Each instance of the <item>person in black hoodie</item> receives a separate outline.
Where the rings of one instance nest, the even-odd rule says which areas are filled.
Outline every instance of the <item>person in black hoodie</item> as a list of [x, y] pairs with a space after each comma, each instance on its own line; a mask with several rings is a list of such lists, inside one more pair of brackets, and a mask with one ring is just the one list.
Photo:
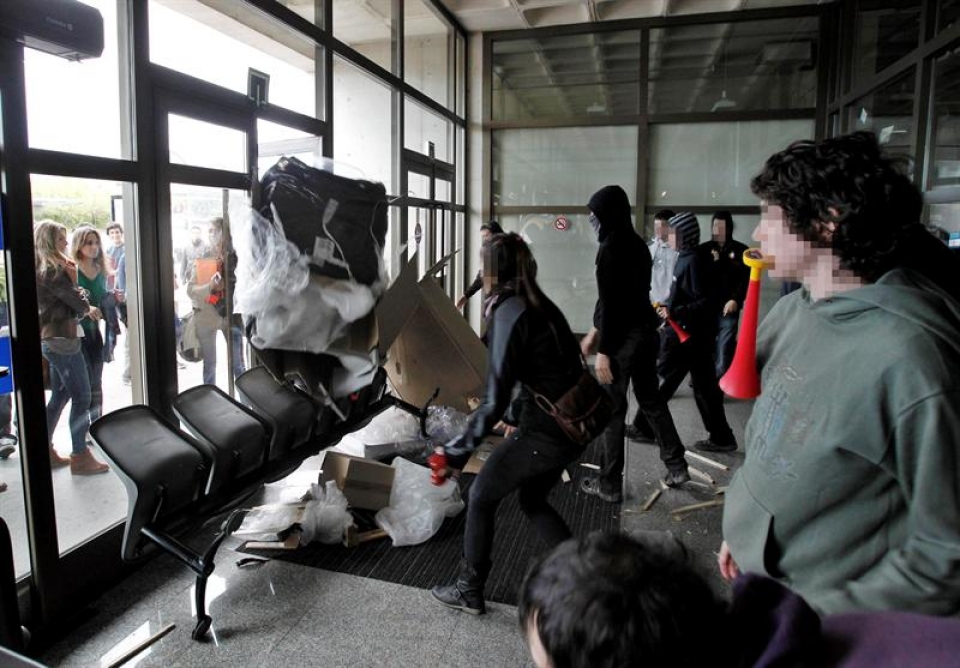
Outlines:
[[709, 435], [708, 439], [695, 442], [694, 447], [707, 451], [731, 452], [738, 448], [736, 440], [727, 421], [713, 361], [717, 324], [716, 314], [719, 310], [719, 300], [713, 288], [718, 284], [711, 259], [705, 256], [699, 244], [699, 224], [693, 213], [681, 211], [670, 220], [670, 243], [680, 254], [675, 268], [673, 289], [667, 303], [657, 309], [658, 316], [675, 320], [690, 336], [685, 342], [670, 349], [661, 367], [664, 378], [659, 390], [660, 399], [665, 402], [671, 398], [689, 371], [691, 378], [696, 404]]
[[746, 295], [749, 282], [750, 271], [743, 261], [743, 253], [747, 250], [747, 246], [733, 238], [734, 223], [730, 211], [717, 211], [712, 218], [712, 239], [704, 244], [703, 248], [713, 261], [719, 281], [719, 302], [723, 305], [718, 315], [715, 357], [715, 370], [718, 379], [724, 375], [731, 364], [736, 347], [740, 314]]
[[643, 241], [633, 229], [629, 199], [621, 187], [613, 185], [598, 190], [589, 201], [590, 219], [601, 243], [595, 260], [598, 296], [591, 330], [580, 344], [584, 356], [596, 349], [595, 369], [598, 380], [606, 386], [614, 405], [610, 423], [602, 436], [602, 463], [599, 475], [582, 479], [581, 489], [606, 501], [621, 502], [628, 383], [632, 382], [639, 409], [651, 426], [667, 471], [664, 482], [671, 487], [690, 480], [683, 447], [666, 403], [658, 395], [657, 359], [660, 346], [659, 321], [648, 300], [652, 267], [651, 256]]
[[[536, 404], [534, 391], [553, 403], [575, 385], [584, 371], [578, 343], [560, 309], [542, 293], [536, 282], [536, 264], [525, 242], [516, 234], [494, 235], [483, 249], [483, 274], [485, 309], [489, 310], [487, 387], [484, 403], [474, 412], [463, 435], [444, 445], [449, 474], [462, 468], [481, 441], [503, 419], [506, 438], [491, 454], [470, 488], [462, 559], [456, 581], [452, 585], [435, 587], [431, 593], [441, 604], [475, 615], [484, 614], [483, 586], [490, 570], [495, 518], [499, 503], [509, 494], [517, 490], [521, 509], [550, 549], [572, 535], [563, 518], [547, 503], [548, 494], [566, 466], [580, 457], [584, 447], [570, 440], [552, 417]], [[511, 398], [516, 385], [521, 387], [511, 406]], [[510, 404], [510, 417], [504, 416]]]

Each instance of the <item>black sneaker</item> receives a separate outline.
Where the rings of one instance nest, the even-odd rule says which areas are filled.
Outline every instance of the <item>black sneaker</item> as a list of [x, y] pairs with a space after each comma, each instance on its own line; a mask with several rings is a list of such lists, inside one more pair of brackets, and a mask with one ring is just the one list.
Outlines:
[[652, 433], [646, 433], [633, 424], [631, 424], [625, 427], [625, 436], [629, 439], [634, 441], [654, 443], [656, 439]]
[[440, 603], [445, 606], [473, 615], [480, 615], [485, 613], [485, 604], [482, 595], [475, 592], [466, 591], [462, 591], [456, 583], [451, 585], [434, 587], [431, 591], [432, 596]]
[[580, 488], [584, 493], [596, 496], [602, 500], [611, 503], [622, 503], [622, 495], [619, 491], [611, 492], [607, 492], [603, 491], [598, 477], [586, 477], [581, 480]]
[[683, 470], [669, 471], [663, 480], [663, 483], [668, 487], [677, 487], [691, 480], [688, 470], [684, 469]]
[[737, 450], [738, 446], [734, 440], [727, 443], [718, 443], [708, 439], [704, 440], [698, 441], [694, 444], [695, 448], [702, 451], [713, 452], [733, 452]]

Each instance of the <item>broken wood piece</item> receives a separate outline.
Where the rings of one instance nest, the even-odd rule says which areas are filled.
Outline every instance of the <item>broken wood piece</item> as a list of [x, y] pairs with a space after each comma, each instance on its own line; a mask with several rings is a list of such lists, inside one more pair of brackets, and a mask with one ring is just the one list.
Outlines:
[[671, 515], [675, 518], [692, 511], [713, 507], [721, 506], [725, 503], [723, 499], [714, 499], [709, 501], [692, 504], [676, 508], [670, 511]]
[[691, 466], [688, 466], [688, 470], [691, 476], [699, 479], [711, 485], [715, 485], [715, 480], [711, 476], [704, 472]]
[[657, 489], [650, 494], [641, 508], [642, 511], [648, 511], [654, 504], [662, 493], [662, 489]]
[[600, 466], [592, 463], [585, 462], [581, 462], [580, 465], [582, 467], [591, 469], [596, 470], [600, 470]]
[[721, 486], [723, 487], [718, 487], [714, 492], [715, 495], [724, 495], [727, 490], [727, 486]]
[[663, 479], [660, 479], [659, 482], [660, 487], [662, 491], [666, 491], [667, 490], [671, 488], [665, 483]]
[[365, 542], [382, 538], [388, 535], [386, 531], [382, 529], [376, 529], [360, 532], [355, 525], [350, 525], [344, 530], [343, 545], [346, 547], [354, 547]]
[[687, 450], [684, 455], [686, 456], [718, 469], [726, 471], [730, 470], [730, 467], [713, 460], [694, 452]]
[[561, 476], [562, 482], [567, 483], [571, 482], [571, 477], [569, 473], [565, 467], [562, 471]]
[[173, 623], [169, 623], [152, 636], [143, 640], [115, 660], [108, 664], [106, 668], [116, 668], [127, 662], [145, 649], [158, 641], [170, 632], [177, 626]]

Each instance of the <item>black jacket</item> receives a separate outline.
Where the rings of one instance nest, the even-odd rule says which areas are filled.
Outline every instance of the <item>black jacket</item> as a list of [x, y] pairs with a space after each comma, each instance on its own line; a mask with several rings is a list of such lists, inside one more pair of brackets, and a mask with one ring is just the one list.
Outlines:
[[714, 269], [712, 259], [702, 246], [695, 249], [681, 251], [675, 267], [673, 285], [668, 303], [671, 316], [691, 335], [699, 334], [706, 337], [715, 334], [717, 327], [717, 318], [722, 307], [716, 290], [718, 282]]
[[499, 299], [490, 320], [486, 393], [484, 403], [472, 415], [465, 433], [445, 447], [452, 466], [459, 469], [482, 439], [505, 414], [512, 401], [515, 386], [519, 383], [522, 387], [511, 408], [512, 420], [524, 431], [534, 430], [547, 433], [559, 439], [566, 439], [552, 417], [535, 405], [531, 388], [554, 402], [575, 384], [583, 369], [578, 343], [564, 317], [556, 306], [548, 302], [539, 309], [531, 308], [521, 296], [504, 294]]
[[715, 292], [721, 308], [726, 301], [733, 300], [742, 308], [749, 283], [750, 269], [743, 261], [743, 253], [749, 248], [744, 244], [731, 238], [724, 245], [712, 240], [702, 245], [704, 255], [713, 259], [716, 277], [720, 284]]

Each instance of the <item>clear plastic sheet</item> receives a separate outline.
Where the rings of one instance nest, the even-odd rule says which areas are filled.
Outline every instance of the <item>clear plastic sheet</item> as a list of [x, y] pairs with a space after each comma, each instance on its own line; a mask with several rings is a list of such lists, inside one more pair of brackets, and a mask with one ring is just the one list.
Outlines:
[[394, 408], [385, 411], [376, 417], [364, 428], [352, 433], [351, 437], [367, 445], [412, 441], [417, 440], [444, 442], [462, 435], [469, 421], [469, 416], [450, 406], [429, 406], [426, 427], [429, 437], [424, 439], [420, 431], [418, 419], [407, 412]]
[[436, 486], [431, 483], [430, 469], [397, 457], [392, 464], [396, 470], [389, 506], [377, 512], [375, 522], [391, 537], [394, 547], [420, 544], [430, 539], [439, 529], [445, 518], [454, 516], [461, 512], [465, 505], [461, 497], [457, 481], [447, 480], [442, 486]]
[[325, 544], [334, 544], [342, 542], [345, 529], [353, 523], [353, 519], [347, 508], [348, 501], [335, 482], [331, 480], [323, 487], [316, 484], [312, 485], [310, 494], [312, 498], [306, 505], [301, 523], [302, 532], [301, 544], [306, 544], [315, 541]]

